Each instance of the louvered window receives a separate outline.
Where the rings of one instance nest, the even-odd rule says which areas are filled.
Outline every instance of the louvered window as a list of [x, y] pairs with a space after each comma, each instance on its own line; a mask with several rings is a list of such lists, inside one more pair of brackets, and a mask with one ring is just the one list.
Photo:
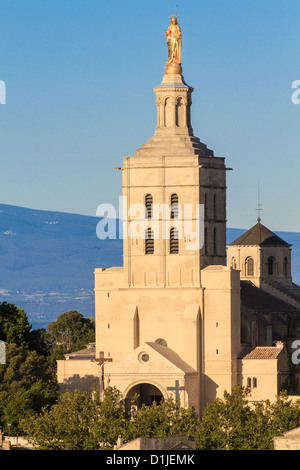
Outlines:
[[179, 245], [178, 228], [177, 230], [174, 226], [170, 231], [170, 254], [178, 254], [179, 250]]
[[146, 212], [145, 217], [149, 219], [150, 218], [152, 218], [152, 212], [153, 198], [151, 194], [147, 194], [145, 198], [145, 204]]
[[145, 247], [145, 254], [154, 254], [154, 236], [153, 231], [150, 227], [146, 232]]
[[179, 218], [178, 217], [178, 195], [176, 194], [172, 194], [171, 197], [171, 219]]

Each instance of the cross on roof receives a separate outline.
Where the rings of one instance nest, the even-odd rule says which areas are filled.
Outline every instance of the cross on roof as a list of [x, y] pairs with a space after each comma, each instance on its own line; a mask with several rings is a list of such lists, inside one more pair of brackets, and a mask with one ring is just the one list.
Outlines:
[[258, 213], [258, 222], [262, 221], [261, 220], [260, 214], [263, 209], [262, 208], [262, 204], [260, 202], [260, 197], [259, 182], [258, 184], [258, 202], [256, 210]]

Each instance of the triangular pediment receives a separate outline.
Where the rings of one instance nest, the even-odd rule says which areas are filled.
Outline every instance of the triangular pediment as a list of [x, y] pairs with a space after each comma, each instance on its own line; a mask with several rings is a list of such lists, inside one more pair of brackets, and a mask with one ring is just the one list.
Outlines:
[[166, 374], [174, 373], [179, 374], [192, 374], [197, 371], [188, 364], [174, 351], [170, 348], [156, 343], [148, 342], [143, 343], [120, 361], [116, 362], [112, 361], [107, 367], [107, 371], [111, 374], [117, 373], [120, 374], [149, 374], [153, 373]]

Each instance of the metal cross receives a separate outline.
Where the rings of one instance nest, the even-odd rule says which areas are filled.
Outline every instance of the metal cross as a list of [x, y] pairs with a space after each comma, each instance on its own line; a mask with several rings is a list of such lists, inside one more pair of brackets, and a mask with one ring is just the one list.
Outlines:
[[258, 213], [258, 219], [257, 219], [260, 223], [261, 217], [260, 218], [260, 213], [263, 209], [262, 208], [262, 204], [260, 202], [260, 196], [259, 181], [258, 184], [258, 202], [257, 209], [256, 209]]
[[186, 389], [182, 386], [181, 388], [179, 385], [179, 380], [175, 380], [175, 386], [173, 387], [167, 387], [167, 390], [175, 392], [175, 396], [177, 400], [178, 399], [180, 398], [180, 391], [182, 391]]

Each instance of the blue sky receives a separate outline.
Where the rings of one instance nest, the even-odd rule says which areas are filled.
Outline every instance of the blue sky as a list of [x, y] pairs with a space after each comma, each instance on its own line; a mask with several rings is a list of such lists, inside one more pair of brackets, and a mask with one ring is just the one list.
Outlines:
[[154, 87], [161, 83], [167, 54], [164, 32], [169, 25], [169, 15], [174, 14], [178, 3], [179, 23], [183, 33], [182, 64], [185, 81], [193, 87], [192, 125], [196, 136], [214, 150], [216, 156], [225, 156], [227, 165], [235, 170], [227, 173], [227, 218], [229, 227], [248, 228], [256, 222], [257, 190], [259, 180], [263, 223], [273, 230], [300, 231], [299, 207], [300, 203], [300, 106], [292, 103], [292, 82], [300, 79], [299, 41], [300, 0], [173, 0], [127, 0], [0, 0], [0, 80], [5, 81], [7, 89], [6, 105], [0, 105], [0, 151], [1, 171], [0, 202], [32, 208], [95, 215], [97, 206], [102, 203], [117, 204], [121, 189], [121, 173], [114, 168], [122, 165], [122, 157], [130, 155], [154, 134], [156, 119]]

